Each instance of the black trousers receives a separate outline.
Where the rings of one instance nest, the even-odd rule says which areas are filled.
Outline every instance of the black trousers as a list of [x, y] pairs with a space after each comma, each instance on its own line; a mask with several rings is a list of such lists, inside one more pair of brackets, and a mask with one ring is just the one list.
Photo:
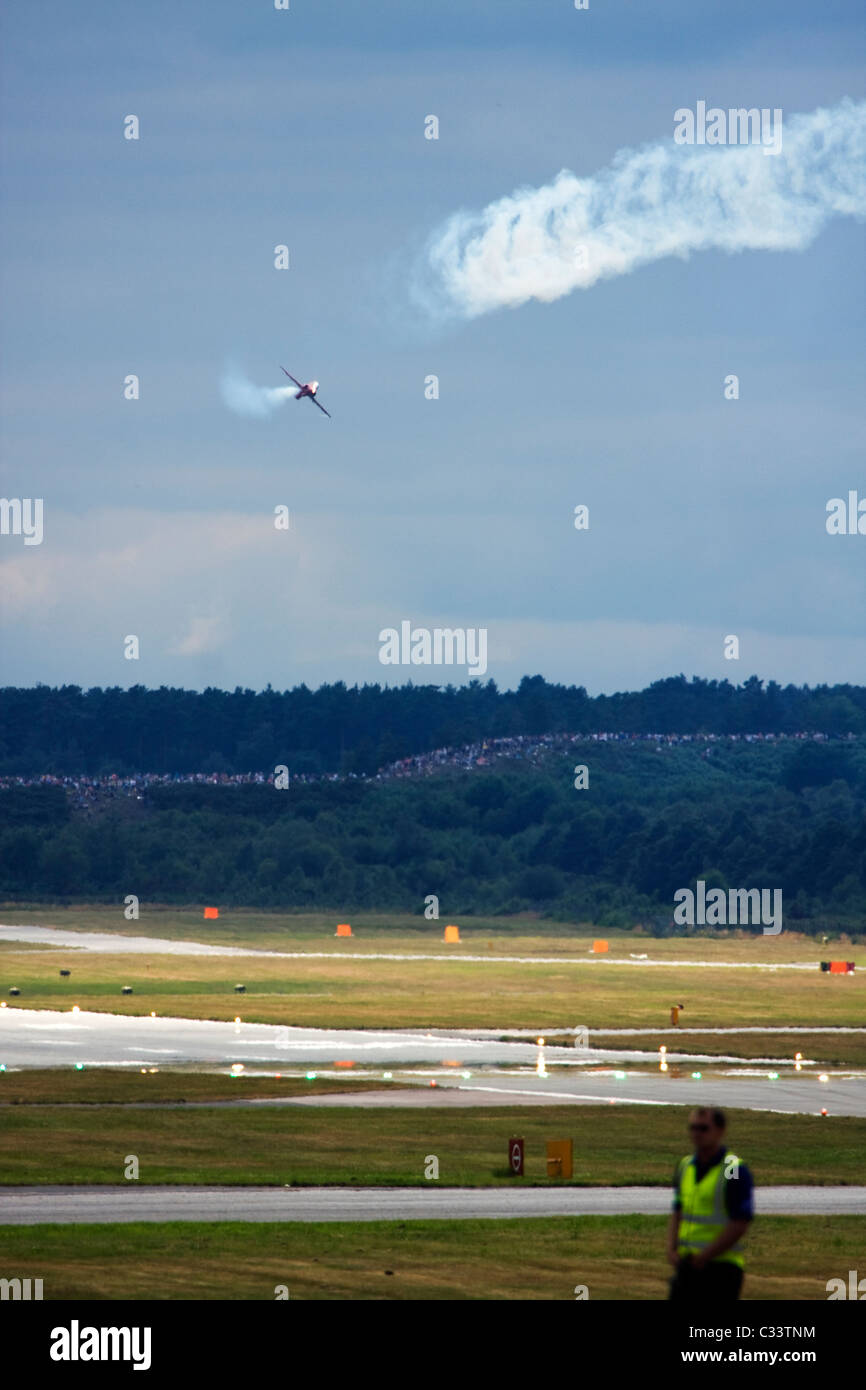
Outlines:
[[689, 1258], [681, 1259], [670, 1284], [669, 1300], [706, 1303], [733, 1302], [739, 1298], [743, 1281], [743, 1270], [730, 1262], [720, 1261], [711, 1261], [701, 1269], [695, 1269]]

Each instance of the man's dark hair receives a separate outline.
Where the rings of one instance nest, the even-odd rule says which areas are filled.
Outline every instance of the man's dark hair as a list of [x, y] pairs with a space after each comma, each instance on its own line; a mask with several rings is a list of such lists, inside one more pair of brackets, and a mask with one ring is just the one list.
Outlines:
[[713, 1123], [717, 1128], [726, 1129], [726, 1119], [725, 1112], [720, 1109], [703, 1106], [695, 1107], [695, 1113], [711, 1116]]

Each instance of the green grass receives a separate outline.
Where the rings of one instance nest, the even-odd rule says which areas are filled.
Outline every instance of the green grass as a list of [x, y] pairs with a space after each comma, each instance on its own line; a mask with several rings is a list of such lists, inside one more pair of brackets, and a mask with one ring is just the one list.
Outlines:
[[[765, 946], [774, 953], [761, 959], [790, 960], [828, 958], [865, 960], [862, 945], [854, 948], [843, 935], [823, 946], [819, 937], [786, 930], [778, 938], [736, 930], [658, 939], [642, 931], [599, 928], [589, 922], [563, 923], [529, 913], [495, 917], [456, 917], [444, 915], [437, 921], [428, 921], [421, 915], [387, 912], [348, 913], [354, 934], [350, 949], [380, 948], [401, 938], [400, 948], [422, 950], [442, 940], [445, 923], [456, 921], [463, 937], [476, 947], [489, 941], [510, 946], [519, 941], [522, 948], [546, 954], [558, 951], [585, 953], [595, 938], [607, 939], [613, 949], [676, 959], [688, 941], [700, 941], [702, 954], [719, 959], [755, 959], [755, 946]], [[341, 911], [296, 913], [224, 907], [218, 920], [204, 919], [202, 907], [186, 908], [142, 902], [139, 921], [126, 921], [122, 906], [0, 903], [0, 921], [83, 931], [114, 931], [121, 935], [159, 937], [267, 949], [326, 949], [333, 941], [337, 923], [348, 919]]]
[[[574, 1300], [575, 1285], [586, 1285], [590, 1300], [664, 1300], [669, 1272], [663, 1257], [666, 1219], [640, 1216], [591, 1217], [344, 1223], [144, 1223], [0, 1228], [5, 1269], [21, 1277], [43, 1277], [45, 1300], [273, 1300], [277, 1285], [287, 1286], [290, 1300]], [[760, 1217], [749, 1237], [744, 1300], [826, 1300], [826, 1282], [857, 1267], [866, 1246], [866, 1217]]]
[[90, 1068], [79, 1071], [68, 1065], [64, 1068], [28, 1069], [0, 1073], [0, 1105], [119, 1104], [252, 1099], [314, 1094], [332, 1094], [381, 1088], [381, 1081], [354, 1080], [350, 1077], [317, 1077], [314, 1081], [298, 1075], [276, 1077], [258, 1076], [248, 1071], [238, 1078], [223, 1072], [196, 1072], [187, 1070]]
[[[141, 1182], [152, 1184], [293, 1184], [424, 1185], [425, 1157], [437, 1155], [442, 1186], [485, 1186], [511, 1182], [506, 1161], [508, 1139], [520, 1135], [526, 1140], [526, 1176], [533, 1183], [546, 1185], [546, 1140], [574, 1139], [574, 1184], [668, 1185], [676, 1162], [689, 1148], [686, 1136], [687, 1107], [660, 1108], [593, 1106], [442, 1109], [370, 1109], [290, 1106], [277, 1108], [128, 1110], [111, 1107], [14, 1106], [0, 1111], [0, 1172], [4, 1184], [78, 1184], [122, 1182], [126, 1155], [138, 1156]], [[729, 1111], [730, 1145], [752, 1169], [758, 1184], [858, 1184], [863, 1182], [866, 1120]]]
[[[142, 955], [131, 956], [5, 947], [0, 955], [0, 995], [10, 1007], [61, 1009], [72, 1007], [136, 1015], [157, 1014], [201, 1018], [328, 1027], [472, 1027], [547, 1029], [582, 1024], [591, 1027], [667, 1027], [671, 1003], [684, 1003], [688, 1027], [861, 1025], [866, 1017], [866, 972], [844, 978], [815, 971], [752, 971], [673, 964], [676, 959], [808, 960], [816, 948], [773, 938], [727, 942], [692, 940], [676, 942], [643, 943], [653, 957], [672, 964], [637, 968], [615, 958], [629, 953], [612, 943], [609, 959], [570, 965], [567, 958], [589, 962], [586, 941], [533, 938], [445, 946], [440, 938], [422, 943], [392, 935], [387, 950], [435, 956], [434, 960], [388, 960], [363, 958], [384, 947], [382, 941], [368, 941], [359, 958], [359, 942], [326, 938], [315, 944], [328, 958], [309, 956], [310, 939], [281, 939], [280, 950], [305, 949], [304, 959], [236, 958]], [[494, 955], [529, 957], [547, 954], [563, 962], [495, 962]], [[850, 1039], [847, 1060], [866, 1062], [866, 1040]], [[465, 961], [466, 955], [489, 955], [488, 961]], [[247, 985], [243, 997], [233, 993], [237, 982]], [[22, 991], [15, 1000], [7, 992], [14, 984]], [[135, 989], [131, 997], [120, 994], [127, 983]], [[71, 969], [70, 979], [60, 979], [59, 969]]]
[[[339, 911], [296, 913], [239, 908], [221, 909], [221, 918], [205, 920], [202, 907], [180, 908], [169, 905], [142, 903], [139, 921], [126, 921], [122, 906], [90, 905], [63, 907], [56, 904], [20, 905], [0, 902], [0, 922], [58, 927], [67, 930], [115, 931], [127, 935], [210, 942], [267, 949], [282, 949], [283, 937], [313, 949], [334, 938], [337, 922], [351, 921], [355, 946], [375, 937], [380, 943], [401, 934], [418, 948], [442, 938], [445, 923], [454, 920], [446, 916], [435, 922], [409, 913], [367, 912], [348, 914]], [[531, 937], [536, 934], [568, 942], [578, 932], [582, 938], [612, 934], [595, 930], [590, 922], [577, 925], [538, 918], [538, 914], [529, 913], [505, 917], [473, 917], [460, 923], [462, 931], [476, 937], [485, 933], [507, 941], [510, 937]], [[640, 943], [641, 938], [625, 933], [612, 933]]]

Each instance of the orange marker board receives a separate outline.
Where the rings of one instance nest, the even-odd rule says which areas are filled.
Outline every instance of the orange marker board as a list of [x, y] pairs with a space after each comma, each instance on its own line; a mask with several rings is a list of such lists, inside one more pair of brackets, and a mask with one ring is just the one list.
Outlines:
[[547, 1152], [547, 1177], [571, 1178], [573, 1174], [573, 1140], [564, 1140], [562, 1141], [548, 1141], [546, 1146]]
[[204, 907], [204, 919], [215, 919], [219, 917], [219, 909], [215, 907]]

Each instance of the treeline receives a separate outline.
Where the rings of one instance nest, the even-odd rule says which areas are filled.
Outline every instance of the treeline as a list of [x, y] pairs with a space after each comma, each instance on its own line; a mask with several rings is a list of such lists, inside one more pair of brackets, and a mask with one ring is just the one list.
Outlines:
[[575, 790], [574, 757], [551, 756], [540, 768], [507, 766], [383, 783], [351, 781], [267, 786], [155, 786], [139, 800], [126, 798], [95, 816], [77, 815], [61, 787], [20, 787], [0, 793], [0, 897], [8, 900], [83, 899], [121, 902], [128, 893], [150, 901], [291, 909], [390, 909], [422, 915], [426, 896], [436, 894], [445, 919], [531, 910], [562, 920], [628, 927], [640, 921], [661, 935], [670, 930], [675, 891], [703, 878], [711, 888], [782, 888], [786, 928], [862, 930], [866, 895], [866, 737], [843, 743], [697, 746], [593, 745], [579, 756], [588, 768], [589, 788]]
[[241, 772], [265, 770], [284, 763], [295, 773], [372, 773], [395, 760], [441, 747], [468, 744], [483, 738], [562, 732], [753, 733], [813, 731], [831, 734], [866, 733], [866, 686], [784, 687], [752, 677], [740, 685], [680, 676], [655, 682], [643, 691], [589, 697], [583, 687], [551, 684], [540, 676], [524, 677], [516, 691], [500, 691], [493, 681], [446, 687], [407, 684], [400, 687], [325, 685], [314, 691], [302, 685], [286, 691], [146, 689], [59, 687], [0, 689], [0, 775], [93, 774], [104, 772]]

